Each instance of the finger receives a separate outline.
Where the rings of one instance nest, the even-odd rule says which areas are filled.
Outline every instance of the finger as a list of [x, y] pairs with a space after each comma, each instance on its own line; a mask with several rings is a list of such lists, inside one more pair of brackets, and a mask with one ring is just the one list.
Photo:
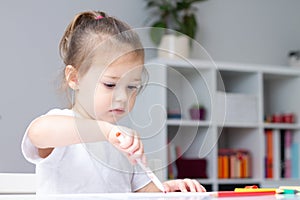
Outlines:
[[135, 154], [136, 151], [140, 149], [140, 142], [141, 144], [139, 137], [135, 135], [133, 135], [132, 138], [132, 143], [130, 147], [128, 147], [127, 151], [128, 149], [128, 151], [131, 155]]
[[139, 146], [137, 150], [134, 152], [133, 157], [135, 157], [137, 160], [137, 158], [141, 159], [141, 161], [145, 164], [147, 163], [145, 162], [146, 160], [144, 157], [144, 150], [142, 142], [139, 142], [138, 146]]
[[206, 188], [202, 185], [200, 185], [201, 189], [201, 192], [206, 192]]
[[148, 165], [147, 162], [146, 155], [145, 157], [144, 151], [141, 158], [142, 163], [146, 166]]
[[185, 179], [183, 180], [188, 187], [190, 192], [196, 192], [196, 187], [194, 183], [191, 179]]
[[[133, 138], [130, 136], [126, 134], [122, 134], [124, 135], [124, 139], [123, 139], [121, 143], [120, 141], [120, 147], [123, 149], [129, 150], [127, 149], [132, 145], [133, 141]], [[129, 151], [126, 152], [130, 153]]]
[[180, 180], [179, 182], [178, 180], [178, 184], [177, 182], [179, 190], [182, 192], [188, 192], [186, 186], [186, 185], [184, 181]]
[[171, 189], [168, 183], [166, 182], [163, 183], [163, 185], [166, 193], [167, 192], [171, 192]]
[[135, 159], [128, 155], [127, 157], [130, 163], [134, 165], [138, 163], [137, 162], [136, 159]]
[[206, 192], [206, 188], [198, 182], [199, 181], [194, 180], [197, 188], [197, 192]]
[[196, 189], [196, 192], [206, 192], [206, 189], [196, 180], [192, 179], [193, 182]]

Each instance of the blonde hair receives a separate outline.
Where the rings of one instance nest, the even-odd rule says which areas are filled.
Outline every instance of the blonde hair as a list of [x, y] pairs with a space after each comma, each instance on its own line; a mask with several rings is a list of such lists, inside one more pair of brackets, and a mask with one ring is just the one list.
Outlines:
[[[137, 33], [133, 31], [129, 25], [113, 17], [107, 15], [106, 13], [98, 11], [87, 11], [85, 12], [78, 13], [67, 27], [63, 36], [60, 42], [59, 49], [60, 55], [65, 65], [72, 65], [75, 69], [83, 74], [88, 71], [92, 63], [95, 49], [99, 46], [99, 44], [108, 38], [114, 36], [114, 40], [117, 40], [117, 44], [115, 44], [116, 50], [120, 44], [126, 45], [130, 47], [136, 54], [138, 56], [144, 60], [144, 51], [141, 42]], [[63, 75], [63, 82], [62, 87], [64, 90], [68, 89], [65, 75]]]

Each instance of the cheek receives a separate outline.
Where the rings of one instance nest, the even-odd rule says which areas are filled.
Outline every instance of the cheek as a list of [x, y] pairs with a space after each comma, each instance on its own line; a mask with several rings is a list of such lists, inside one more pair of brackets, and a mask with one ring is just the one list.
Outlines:
[[95, 93], [94, 97], [94, 101], [95, 111], [99, 110], [99, 108], [102, 108], [102, 111], [105, 107], [106, 109], [112, 105], [112, 94], [110, 93], [96, 92], [98, 93]]
[[133, 109], [136, 99], [136, 94], [135, 94], [131, 96], [128, 101], [128, 108], [129, 112]]

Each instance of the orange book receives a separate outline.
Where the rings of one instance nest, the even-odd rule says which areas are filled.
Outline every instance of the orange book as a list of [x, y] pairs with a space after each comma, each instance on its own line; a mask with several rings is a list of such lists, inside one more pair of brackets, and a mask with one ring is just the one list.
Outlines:
[[220, 175], [218, 176], [221, 178], [229, 178], [229, 150], [227, 149], [219, 149], [218, 156], [219, 156], [218, 163], [218, 171]]
[[247, 160], [246, 155], [243, 155], [243, 158], [241, 164], [242, 165], [241, 168], [241, 178], [247, 178]]
[[223, 158], [223, 168], [224, 178], [229, 178], [229, 156], [228, 155], [224, 155]]
[[265, 131], [266, 137], [266, 168], [266, 178], [273, 178], [273, 134], [272, 130], [267, 130]]
[[251, 165], [249, 151], [245, 149], [232, 149], [228, 148], [230, 149], [220, 149], [218, 153], [218, 178], [247, 178], [251, 177]]
[[218, 155], [218, 178], [224, 178], [223, 173], [222, 158], [223, 156], [222, 155]]
[[249, 158], [250, 160], [249, 155], [250, 154], [246, 154], [245, 156], [244, 154], [244, 164], [245, 168], [244, 173], [244, 178], [250, 178], [250, 165]]
[[249, 164], [248, 159], [249, 161], [249, 152], [246, 150], [240, 150], [240, 167], [241, 165], [240, 170], [240, 178], [246, 178], [250, 177], [249, 172], [249, 166], [250, 168]]

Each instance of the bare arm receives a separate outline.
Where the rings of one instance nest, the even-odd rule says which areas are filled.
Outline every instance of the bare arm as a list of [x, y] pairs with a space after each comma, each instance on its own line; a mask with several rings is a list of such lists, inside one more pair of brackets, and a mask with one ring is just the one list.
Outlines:
[[[145, 160], [144, 150], [143, 145], [137, 132], [131, 129], [124, 127], [114, 125], [104, 121], [93, 120], [89, 119], [76, 118], [71, 116], [53, 115], [45, 115], [34, 120], [28, 129], [28, 136], [31, 141], [38, 149], [40, 156], [44, 158], [50, 154], [55, 147], [59, 147], [82, 143], [103, 141], [107, 141], [109, 142], [126, 155], [130, 162], [134, 164], [136, 163], [135, 159], [138, 158]], [[120, 143], [116, 136], [116, 132], [124, 132], [124, 142]]]
[[142, 188], [136, 191], [137, 192], [161, 192], [156, 186], [153, 182], [151, 182]]
[[52, 115], [38, 117], [31, 125], [28, 130], [28, 137], [36, 147], [41, 148], [51, 148], [64, 146], [86, 142], [90, 142], [101, 141], [106, 140], [109, 132], [112, 128], [112, 125], [106, 122], [102, 121], [98, 121], [86, 119], [81, 119], [70, 116]]

